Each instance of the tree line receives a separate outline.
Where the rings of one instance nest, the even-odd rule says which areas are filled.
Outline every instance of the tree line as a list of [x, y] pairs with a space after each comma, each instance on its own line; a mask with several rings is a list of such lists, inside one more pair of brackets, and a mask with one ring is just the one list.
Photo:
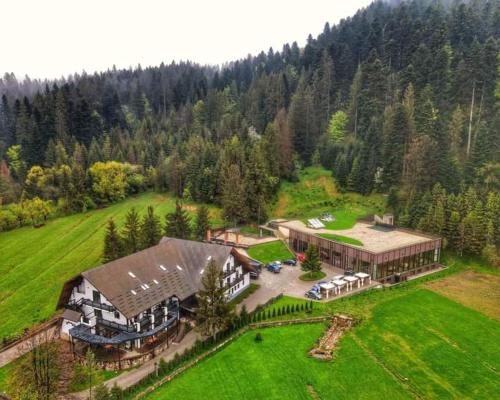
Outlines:
[[[472, 186], [476, 191], [487, 185], [490, 191], [499, 192], [500, 117], [499, 42], [500, 0], [440, 1], [415, 0], [400, 2], [376, 2], [331, 27], [328, 23], [316, 38], [310, 35], [303, 49], [295, 43], [232, 62], [221, 68], [203, 67], [190, 62], [124, 70], [112, 69], [99, 74], [77, 75], [55, 82], [19, 82], [10, 74], [0, 81], [3, 94], [0, 105], [0, 196], [4, 204], [37, 198], [57, 204], [80, 199], [67, 209], [81, 210], [90, 198], [95, 204], [116, 199], [94, 187], [96, 165], [116, 162], [124, 165], [129, 190], [118, 191], [118, 197], [142, 189], [169, 190], [180, 198], [220, 205], [227, 225], [264, 220], [266, 207], [283, 179], [294, 179], [301, 166], [320, 163], [332, 171], [341, 189], [365, 194], [397, 192], [398, 211], [408, 208], [438, 183], [448, 192], [458, 196]], [[32, 186], [40, 167], [48, 175], [37, 192]]]
[[141, 218], [135, 208], [131, 208], [127, 213], [121, 231], [116, 225], [113, 219], [109, 219], [107, 225], [104, 239], [103, 254], [102, 258], [104, 262], [109, 262], [159, 244], [160, 240], [162, 236], [172, 237], [182, 239], [191, 239], [201, 241], [205, 240], [207, 236], [207, 232], [210, 228], [211, 222], [208, 207], [203, 204], [197, 208], [194, 224], [191, 223], [191, 218], [183, 208], [181, 203], [177, 200], [175, 210], [165, 215], [165, 224], [162, 225], [160, 218], [156, 215], [152, 206], [149, 206], [145, 215]]

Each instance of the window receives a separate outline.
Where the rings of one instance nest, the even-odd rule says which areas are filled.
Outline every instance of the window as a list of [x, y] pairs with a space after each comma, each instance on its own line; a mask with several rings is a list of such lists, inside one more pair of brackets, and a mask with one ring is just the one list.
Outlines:
[[82, 317], [82, 323], [87, 324], [89, 324], [89, 319], [86, 317]]
[[115, 319], [120, 319], [120, 313], [117, 311], [115, 311], [114, 314]]
[[96, 302], [101, 302], [101, 297], [99, 292], [95, 290], [93, 290], [93, 301]]
[[97, 309], [94, 309], [94, 313], [96, 317], [97, 318], [103, 319], [102, 318], [102, 311]]

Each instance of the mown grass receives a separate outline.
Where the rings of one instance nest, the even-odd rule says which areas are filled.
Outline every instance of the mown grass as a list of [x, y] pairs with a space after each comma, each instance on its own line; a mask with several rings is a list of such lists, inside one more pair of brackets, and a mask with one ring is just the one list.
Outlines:
[[299, 276], [299, 279], [303, 281], [316, 281], [321, 279], [325, 277], [326, 275], [324, 272], [320, 271], [309, 271], [311, 272], [307, 272]]
[[[147, 399], [179, 398], [194, 399], [202, 396], [206, 399], [253, 398], [286, 398], [295, 399], [310, 398], [311, 388], [318, 398], [388, 398], [424, 398], [428, 399], [459, 398], [489, 399], [496, 397], [500, 389], [497, 371], [500, 367], [500, 323], [492, 318], [424, 288], [424, 283], [444, 277], [469, 267], [487, 272], [496, 272], [479, 261], [465, 265], [457, 257], [448, 255], [447, 259], [456, 263], [447, 270], [387, 289], [367, 291], [355, 296], [326, 303], [314, 303], [313, 311], [293, 314], [294, 318], [340, 313], [352, 314], [358, 321], [358, 325], [343, 338], [332, 362], [323, 362], [308, 358], [307, 353], [322, 332], [322, 324], [265, 329], [258, 330], [264, 336], [261, 343], [254, 342], [255, 330], [247, 333], [224, 349], [159, 389]], [[270, 306], [270, 310], [298, 304], [306, 300], [284, 297]], [[289, 314], [275, 319], [290, 319]]]
[[[0, 234], [0, 338], [22, 333], [24, 329], [49, 318], [54, 314], [57, 300], [65, 281], [79, 273], [100, 264], [101, 260], [104, 233], [106, 224], [109, 218], [114, 218], [118, 225], [121, 226], [125, 215], [131, 207], [135, 207], [140, 213], [144, 213], [148, 206], [152, 205], [164, 224], [164, 214], [173, 210], [175, 206], [175, 199], [168, 195], [153, 193], [146, 193], [102, 209], [51, 220], [44, 227], [37, 229], [26, 227]], [[212, 208], [211, 212], [214, 217], [214, 224], [220, 222], [219, 212]], [[191, 216], [195, 211], [195, 205], [186, 204], [187, 208]]]
[[[311, 390], [324, 399], [370, 398], [377, 399], [381, 392], [390, 399], [403, 399], [412, 398], [402, 391], [399, 384], [384, 373], [383, 369], [370, 359], [363, 356], [363, 350], [351, 339], [346, 340], [343, 344], [336, 362], [325, 363], [307, 356], [308, 351], [326, 327], [322, 324], [309, 324], [259, 330], [263, 338], [261, 342], [255, 342], [256, 331], [247, 332], [223, 350], [210, 357], [153, 393], [147, 399], [183, 398], [182, 399], [309, 399]], [[355, 384], [362, 377], [363, 385]], [[354, 368], [353, 361], [357, 364], [358, 369]]]
[[273, 261], [281, 261], [295, 257], [293, 255], [283, 243], [280, 239], [275, 241], [260, 244], [250, 247], [247, 251], [250, 257], [264, 264], [269, 263]]
[[316, 236], [330, 240], [358, 246], [363, 246], [362, 242], [356, 239], [349, 237], [340, 235], [325, 233], [320, 233]]

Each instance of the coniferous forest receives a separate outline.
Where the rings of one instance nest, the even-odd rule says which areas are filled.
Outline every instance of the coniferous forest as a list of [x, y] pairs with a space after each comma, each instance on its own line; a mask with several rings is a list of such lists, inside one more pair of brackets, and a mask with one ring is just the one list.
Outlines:
[[397, 224], [443, 235], [448, 245], [461, 253], [481, 254], [498, 263], [497, 250], [500, 238], [500, 0], [442, 1], [417, 0], [407, 1], [376, 2], [332, 27], [327, 23], [319, 36], [309, 36], [303, 49], [294, 43], [217, 67], [203, 66], [188, 62], [133, 69], [113, 69], [97, 74], [77, 74], [56, 81], [20, 80], [8, 73], [0, 81], [0, 232], [30, 223], [36, 224], [51, 215], [78, 212], [104, 205], [145, 190], [170, 191], [181, 199], [221, 205], [227, 224], [265, 221], [267, 204], [272, 200], [282, 180], [295, 180], [301, 167], [319, 163], [332, 172], [341, 190], [363, 193], [381, 192], [388, 195], [388, 206], [396, 215]]

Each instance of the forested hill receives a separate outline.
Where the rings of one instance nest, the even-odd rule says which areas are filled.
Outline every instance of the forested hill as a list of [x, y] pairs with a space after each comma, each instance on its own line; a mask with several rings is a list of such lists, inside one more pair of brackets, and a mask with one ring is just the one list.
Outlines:
[[[0, 108], [0, 197], [6, 203], [37, 198], [58, 202], [58, 209], [79, 210], [152, 187], [198, 201], [222, 203], [226, 220], [232, 223], [264, 219], [266, 203], [272, 198], [281, 179], [293, 179], [299, 166], [320, 163], [332, 170], [341, 188], [367, 194], [374, 191], [390, 193], [389, 203], [402, 223], [443, 234], [451, 217], [450, 211], [456, 208], [458, 223], [474, 225], [474, 230], [486, 232], [487, 223], [499, 228], [500, 222], [491, 218], [466, 222], [469, 213], [498, 216], [492, 203], [498, 207], [500, 127], [499, 41], [500, 35], [500, 0], [440, 1], [405, 1], [376, 2], [334, 26], [327, 24], [316, 38], [309, 36], [305, 48], [287, 44], [279, 51], [271, 50], [231, 63], [220, 69], [188, 63], [164, 65], [153, 68], [109, 71], [92, 75], [76, 75], [67, 80], [49, 84], [27, 81], [19, 84], [12, 75], [6, 75], [0, 84], [3, 94]], [[428, 225], [440, 208], [447, 209], [437, 226]], [[123, 185], [106, 187], [110, 177], [123, 177]], [[482, 209], [475, 210], [473, 204], [462, 199], [478, 199]], [[21, 216], [11, 217], [5, 227], [19, 223]], [[479, 248], [492, 241], [482, 234]]]

